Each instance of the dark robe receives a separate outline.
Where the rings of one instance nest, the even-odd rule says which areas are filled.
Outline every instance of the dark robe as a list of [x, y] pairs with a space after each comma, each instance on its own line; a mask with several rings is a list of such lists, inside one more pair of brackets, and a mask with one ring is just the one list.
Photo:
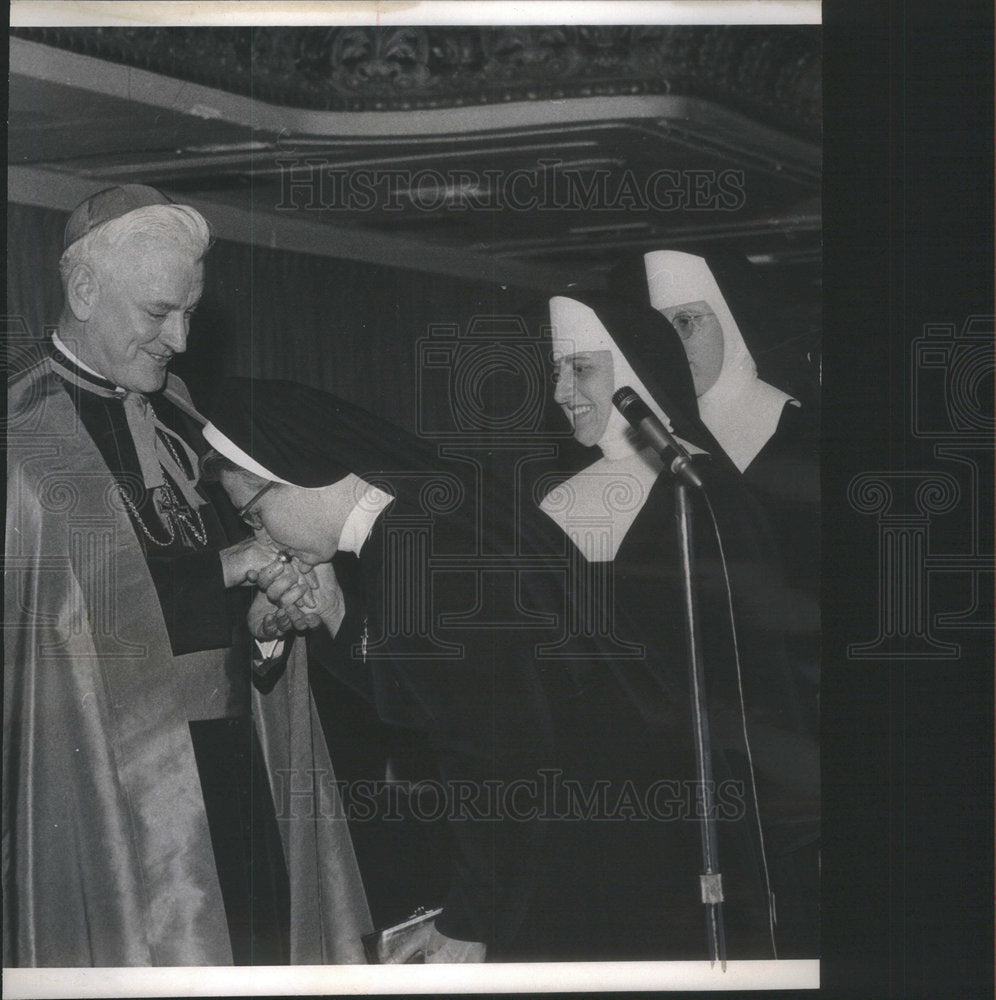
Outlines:
[[[119, 498], [114, 468], [88, 431], [100, 417], [84, 416], [46, 358], [12, 380], [9, 391], [3, 802], [4, 836], [4, 961], [11, 966], [227, 965], [240, 939], [254, 947], [254, 928], [242, 926], [232, 913], [260, 904], [279, 908], [281, 872], [267, 866], [269, 884], [235, 899], [246, 865], [257, 871], [256, 839], [269, 841], [268, 860], [281, 856], [289, 878], [289, 945], [278, 946], [293, 961], [363, 961], [359, 936], [370, 924], [344, 823], [319, 823], [287, 807], [285, 783], [299, 773], [332, 774], [314, 718], [302, 713], [310, 702], [303, 663], [289, 663], [282, 681], [265, 697], [249, 690], [249, 651], [232, 639], [247, 632], [229, 616], [218, 564], [219, 527], [206, 503], [201, 509], [214, 551], [184, 554], [148, 556]], [[181, 382], [171, 377], [162, 404], [195, 422], [199, 419]], [[251, 856], [223, 858], [236, 847], [227, 834], [233, 814]], [[199, 603], [182, 611], [189, 587], [196, 589]], [[250, 759], [262, 755], [267, 770], [254, 774]]]
[[790, 644], [792, 661], [802, 680], [812, 688], [811, 709], [814, 714], [820, 662], [819, 619], [820, 568], [821, 564], [820, 509], [821, 504], [819, 450], [820, 421], [818, 412], [811, 407], [786, 404], [774, 434], [744, 471], [744, 481], [765, 509], [786, 574], [787, 581], [795, 596], [794, 619], [786, 623], [786, 636]]
[[[591, 564], [578, 555], [570, 600], [577, 607], [596, 598], [604, 612], [597, 634], [574, 637], [570, 684], [564, 679], [561, 698], [552, 698], [559, 762], [581, 790], [603, 784], [605, 817], [556, 823], [550, 834], [551, 851], [531, 936], [517, 944], [531, 958], [686, 959], [707, 958], [705, 923], [698, 878], [702, 865], [694, 786], [696, 780], [679, 554], [676, 540], [672, 476], [660, 474], [612, 561]], [[765, 550], [768, 545], [756, 504], [733, 475], [712, 468], [706, 474], [730, 572], [750, 749], [756, 772], [756, 793], [749, 769], [723, 572], [707, 511], [696, 498], [697, 593], [706, 675], [728, 951], [730, 958], [772, 958], [765, 865], [800, 825], [818, 818], [818, 759], [785, 654], [778, 608], [785, 602], [782, 583]], [[583, 622], [592, 611], [578, 608], [572, 617]]]
[[[535, 664], [538, 619], [529, 622], [529, 613], [543, 610], [539, 580], [548, 582], [544, 572], [516, 576], [517, 561], [511, 550], [511, 524], [489, 509], [484, 521], [477, 518], [481, 493], [472, 481], [457, 489], [464, 499], [457, 509], [433, 503], [430, 483], [456, 482], [458, 477], [427, 473], [393, 475], [377, 473], [377, 484], [397, 499], [379, 516], [358, 557], [341, 553], [335, 558], [341, 576], [355, 582], [345, 588], [346, 616], [333, 642], [326, 632], [309, 635], [310, 654], [342, 682], [370, 700], [384, 723], [422, 735], [433, 770], [420, 776], [440, 782], [449, 800], [446, 815], [451, 847], [447, 883], [440, 899], [412, 902], [444, 906], [436, 924], [444, 935], [499, 947], [516, 933], [532, 898], [543, 825], [541, 815], [512, 816], [503, 796], [514, 782], [522, 782], [526, 798], [540, 780], [539, 769], [550, 764], [549, 719]], [[414, 856], [406, 864], [425, 863]]]
[[[593, 474], [573, 481], [569, 472], [548, 476], [545, 507], [560, 537], [602, 537], [603, 556], [610, 538], [619, 544], [609, 561], [590, 561], [578, 552], [569, 585], [570, 618], [588, 623], [587, 634], [573, 637], [575, 694], [553, 702], [559, 752], [582, 784], [606, 783], [609, 820], [561, 824], [551, 835], [558, 872], [550, 872], [546, 888], [546, 919], [533, 936], [560, 957], [695, 959], [709, 955], [698, 877], [703, 868], [695, 793], [696, 776], [680, 555], [677, 543], [673, 476], [632, 455], [574, 465]], [[670, 418], [677, 436], [714, 456], [694, 459], [705, 481], [722, 544], [721, 552], [708, 510], [697, 490], [691, 494], [695, 520], [696, 589], [705, 674], [728, 955], [732, 959], [772, 959], [783, 935], [778, 899], [799, 893], [798, 880], [775, 878], [773, 859], [818, 829], [819, 771], [812, 721], [786, 652], [785, 625], [795, 620], [798, 595], [786, 580], [766, 511], [698, 417], [690, 372], [678, 336], [662, 316], [644, 307], [597, 294], [570, 295], [592, 308], [650, 397]], [[792, 928], [794, 957], [815, 955], [815, 944]], [[640, 503], [632, 524], [620, 515]], [[795, 918], [805, 922], [801, 907], [793, 906]]]

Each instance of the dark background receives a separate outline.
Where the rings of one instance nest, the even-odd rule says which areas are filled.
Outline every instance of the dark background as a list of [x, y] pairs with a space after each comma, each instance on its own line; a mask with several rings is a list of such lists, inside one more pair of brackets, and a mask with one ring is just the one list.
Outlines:
[[[845, 497], [853, 475], [868, 471], [939, 468], [930, 445], [910, 433], [910, 342], [928, 322], [961, 325], [972, 315], [985, 314], [992, 332], [993, 295], [992, 188], [992, 6], [984, 3], [824, 4], [825, 43], [824, 558], [824, 893], [822, 991], [827, 997], [987, 997], [993, 995], [992, 791], [992, 631], [958, 633], [963, 655], [956, 661], [846, 661], [846, 646], [875, 635], [877, 558], [873, 517], [857, 518]], [[983, 543], [991, 554], [992, 466], [982, 470]], [[991, 366], [988, 384], [981, 387], [981, 408], [992, 408]], [[992, 613], [991, 575], [983, 599]]]

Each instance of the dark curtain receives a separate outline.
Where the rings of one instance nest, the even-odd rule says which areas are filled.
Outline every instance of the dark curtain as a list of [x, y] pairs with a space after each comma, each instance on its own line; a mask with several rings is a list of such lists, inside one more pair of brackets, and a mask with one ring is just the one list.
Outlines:
[[[444, 427], [451, 418], [452, 391], [439, 365], [426, 372], [419, 343], [434, 326], [452, 328], [439, 339], [443, 344], [462, 339], [470, 327], [479, 331], [495, 325], [503, 331], [516, 328], [529, 339], [538, 338], [545, 319], [545, 295], [444, 276], [219, 241], [208, 254], [204, 297], [193, 320], [187, 353], [176, 360], [172, 369], [185, 380], [198, 404], [205, 405], [219, 376], [232, 375], [288, 379], [335, 392], [409, 429]], [[8, 217], [8, 315], [29, 340], [41, 341], [58, 320], [62, 300], [58, 269], [66, 213], [11, 204]], [[548, 397], [548, 386], [535, 386], [532, 376], [499, 364], [481, 371], [482, 404], [500, 413], [521, 411], [523, 395]], [[12, 351], [12, 367], [17, 367], [24, 351]], [[549, 422], [550, 408], [544, 403], [543, 424]]]
[[28, 358], [30, 344], [44, 340], [48, 330], [57, 324], [62, 302], [58, 263], [62, 248], [63, 230], [69, 214], [7, 203], [7, 284], [6, 325], [8, 338], [16, 338], [17, 343], [8, 343], [8, 364], [11, 369], [19, 368]]

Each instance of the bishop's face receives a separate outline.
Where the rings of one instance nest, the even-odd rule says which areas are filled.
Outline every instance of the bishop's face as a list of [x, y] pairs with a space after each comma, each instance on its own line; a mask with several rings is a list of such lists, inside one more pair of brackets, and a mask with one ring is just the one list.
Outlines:
[[612, 396], [615, 388], [612, 353], [606, 349], [563, 356], [554, 362], [554, 399], [561, 407], [572, 425], [575, 439], [586, 447], [596, 445], [604, 435], [613, 411]]
[[116, 248], [93, 268], [95, 283], [83, 317], [84, 326], [78, 347], [80, 360], [111, 381], [128, 390], [147, 393], [161, 389], [165, 383], [168, 365], [174, 356], [186, 350], [190, 317], [201, 296], [203, 288], [203, 265], [200, 260], [168, 244], [146, 240], [134, 240]]

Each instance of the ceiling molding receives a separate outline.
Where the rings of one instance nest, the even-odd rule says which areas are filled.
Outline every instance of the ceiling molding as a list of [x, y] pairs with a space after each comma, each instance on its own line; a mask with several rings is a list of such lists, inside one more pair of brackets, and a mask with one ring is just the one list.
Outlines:
[[[708, 98], [677, 93], [606, 94], [400, 110], [320, 110], [290, 107], [16, 36], [11, 39], [9, 141], [12, 200], [66, 211], [101, 186], [127, 182], [148, 182], [203, 210], [224, 240], [548, 291], [575, 281], [592, 288], [604, 282], [606, 273], [641, 250], [680, 245], [702, 253], [723, 247], [768, 263], [820, 261], [820, 139], [792, 134]], [[734, 28], [696, 36], [724, 80], [743, 62]], [[614, 35], [608, 35], [606, 48], [610, 65]]]
[[[598, 274], [514, 261], [370, 231], [340, 227], [270, 210], [254, 210], [172, 192], [165, 186], [163, 192], [199, 210], [209, 222], [216, 238], [244, 244], [451, 276], [492, 284], [547, 291], [561, 290], [570, 283], [580, 287], [598, 287], [603, 279]], [[8, 200], [14, 203], [70, 212], [85, 198], [115, 181], [29, 167], [11, 166], [8, 170]]]
[[578, 97], [665, 94], [705, 98], [785, 130], [816, 137], [820, 129], [822, 52], [820, 26], [577, 25], [505, 26], [194, 27], [14, 28], [15, 37], [238, 94], [276, 106], [324, 111], [405, 111], [569, 99]]
[[345, 141], [359, 139], [391, 143], [403, 138], [444, 139], [505, 130], [519, 132], [529, 128], [639, 119], [681, 122], [709, 121], [715, 127], [733, 133], [755, 132], [758, 142], [789, 159], [812, 164], [819, 161], [818, 144], [779, 132], [706, 100], [689, 96], [658, 94], [577, 97], [473, 107], [390, 111], [318, 111], [281, 106], [204, 85], [184, 82], [156, 72], [124, 66], [15, 37], [10, 38], [10, 76], [70, 87], [112, 98], [122, 98], [207, 122], [223, 122], [248, 128], [252, 138], [268, 132], [276, 143], [293, 143], [300, 137]]

